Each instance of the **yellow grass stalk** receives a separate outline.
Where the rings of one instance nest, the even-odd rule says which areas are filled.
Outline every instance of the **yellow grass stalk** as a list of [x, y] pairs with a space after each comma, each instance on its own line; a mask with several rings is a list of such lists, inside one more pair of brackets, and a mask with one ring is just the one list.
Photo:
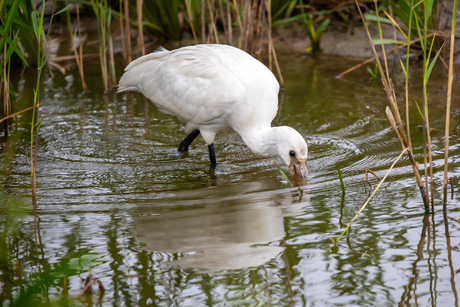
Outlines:
[[450, 119], [450, 112], [452, 91], [453, 77], [454, 46], [455, 40], [455, 31], [457, 7], [457, 0], [454, 0], [453, 11], [452, 26], [451, 30], [450, 49], [449, 67], [448, 78], [448, 87], [447, 94], [446, 113], [445, 136], [445, 144], [444, 167], [444, 177], [443, 182], [444, 188], [443, 207], [443, 211], [446, 212], [447, 210], [447, 195], [448, 173], [448, 161], [449, 141]]
[[213, 7], [212, 9], [211, 4], [209, 0], [207, 0], [208, 7], [210, 15], [210, 20], [212, 27], [212, 29], [214, 33], [214, 38], [216, 43], [219, 44], [219, 42], [217, 30], [214, 18]]
[[196, 32], [194, 27], [193, 18], [191, 7], [191, 0], [185, 0], [185, 3], [188, 16], [189, 20], [189, 22], [192, 32], [195, 43], [195, 44], [199, 44], [198, 43]]
[[[382, 83], [383, 85], [391, 106], [395, 114], [394, 118], [395, 124], [399, 133], [397, 134], [400, 141], [403, 146], [403, 150], [407, 148], [407, 153], [411, 163], [416, 181], [421, 193], [425, 208], [425, 210], [428, 210], [428, 201], [421, 177], [418, 169], [418, 165], [413, 156], [412, 149], [409, 145], [408, 140], [405, 133], [396, 101], [396, 98], [392, 82], [384, 72], [374, 45], [364, 16], [357, 0], [355, 2], [364, 24], [368, 38], [370, 42], [374, 56], [380, 72]], [[377, 14], [377, 19], [379, 27], [379, 32], [381, 32], [380, 23]], [[384, 51], [383, 55], [386, 60], [386, 55]]]
[[389, 174], [401, 157], [407, 152], [408, 152], [408, 148], [405, 148], [396, 159], [391, 166], [383, 178], [379, 183], [372, 193], [363, 205], [358, 212], [338, 238], [334, 241], [336, 242], [346, 233], [347, 233], [349, 229], [352, 224], [358, 217], [370, 201], [375, 194], [386, 179]]

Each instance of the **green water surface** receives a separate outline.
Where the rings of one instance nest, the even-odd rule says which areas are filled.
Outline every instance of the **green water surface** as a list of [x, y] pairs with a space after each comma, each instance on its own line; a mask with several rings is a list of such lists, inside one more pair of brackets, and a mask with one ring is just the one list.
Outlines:
[[[370, 168], [382, 178], [402, 149], [385, 116], [386, 99], [380, 81], [371, 79], [364, 67], [338, 80], [334, 76], [357, 63], [345, 59], [281, 54], [281, 67], [286, 83], [280, 98], [280, 112], [273, 125], [288, 125], [298, 130], [309, 143], [309, 179], [301, 183], [303, 194], [290, 186], [272, 164], [272, 159], [259, 157], [251, 153], [234, 131], [223, 131], [217, 136], [216, 147], [218, 165], [213, 177], [210, 173], [207, 146], [200, 137], [192, 145], [187, 157], [179, 157], [175, 151], [185, 134], [178, 120], [162, 113], [150, 102], [138, 94], [103, 94], [98, 59], [85, 63], [89, 93], [82, 93], [79, 75], [75, 68], [68, 70], [65, 76], [54, 70], [54, 78], [46, 71], [42, 83], [37, 168], [37, 197], [32, 199], [30, 184], [30, 111], [12, 120], [8, 137], [0, 131], [0, 300], [3, 306], [369, 306], [457, 306], [460, 280], [460, 224], [444, 218], [441, 202], [444, 146], [444, 126], [447, 74], [440, 66], [432, 75], [429, 88], [435, 184], [435, 214], [426, 214], [407, 156], [398, 162], [384, 185], [353, 225], [349, 239], [342, 238], [335, 249], [332, 242], [355, 215], [376, 184], [375, 177], [366, 185], [364, 171]], [[455, 76], [450, 136], [450, 176], [454, 177], [455, 197], [449, 201], [448, 216], [460, 219], [458, 179], [460, 175], [460, 82]], [[413, 101], [423, 102], [420, 69], [414, 68], [411, 73], [411, 126], [413, 144], [422, 174], [423, 162], [421, 117]], [[17, 111], [31, 105], [35, 80], [33, 69], [19, 69], [12, 78], [18, 93]], [[94, 282], [93, 294], [80, 296], [89, 268], [106, 290], [101, 294]], [[403, 117], [404, 77], [395, 66], [394, 81]], [[346, 189], [343, 196], [336, 166], [341, 168]], [[118, 78], [123, 68], [120, 62]]]

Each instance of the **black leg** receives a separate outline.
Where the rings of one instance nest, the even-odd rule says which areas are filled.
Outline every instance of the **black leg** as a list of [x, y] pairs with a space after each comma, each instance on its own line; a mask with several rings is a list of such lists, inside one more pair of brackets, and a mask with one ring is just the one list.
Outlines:
[[212, 145], [208, 145], [210, 159], [211, 165], [212, 167], [216, 166], [216, 160], [214, 147], [214, 143], [210, 144]]
[[178, 152], [182, 153], [188, 151], [189, 146], [200, 133], [200, 131], [198, 130], [194, 130], [183, 140], [180, 143], [178, 150]]

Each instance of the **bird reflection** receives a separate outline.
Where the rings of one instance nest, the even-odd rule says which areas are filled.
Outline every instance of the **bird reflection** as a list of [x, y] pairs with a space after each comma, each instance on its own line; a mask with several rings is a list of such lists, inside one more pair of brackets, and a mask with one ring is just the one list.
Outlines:
[[158, 215], [136, 218], [134, 230], [140, 237], [140, 241], [145, 245], [145, 249], [152, 251], [173, 252], [185, 253], [180, 259], [170, 263], [185, 268], [194, 268], [215, 271], [237, 269], [260, 266], [281, 253], [284, 249], [283, 247], [268, 245], [268, 243], [282, 240], [285, 235], [281, 207], [275, 206], [272, 202], [243, 203], [227, 202], [203, 208], [193, 208], [180, 211], [173, 211]]

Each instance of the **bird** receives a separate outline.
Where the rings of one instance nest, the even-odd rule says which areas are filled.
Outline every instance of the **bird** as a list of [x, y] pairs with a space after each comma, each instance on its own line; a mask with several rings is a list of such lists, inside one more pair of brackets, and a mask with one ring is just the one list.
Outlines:
[[119, 82], [117, 92], [135, 91], [141, 93], [155, 104], [162, 112], [176, 116], [185, 126], [185, 131], [188, 135], [179, 143], [178, 153], [185, 153], [193, 141], [200, 134], [208, 146], [211, 167], [217, 166], [214, 145], [216, 133], [225, 128], [229, 127], [239, 134], [244, 142], [251, 151], [265, 157], [278, 155], [295, 175], [304, 178], [309, 173], [306, 166], [308, 150], [307, 143], [299, 132], [288, 126], [271, 127], [271, 124], [278, 111], [278, 97], [280, 86], [274, 74], [262, 63], [241, 49], [227, 45], [213, 44], [204, 44], [183, 47], [170, 51], [160, 46], [155, 52], [142, 56], [128, 64]]

